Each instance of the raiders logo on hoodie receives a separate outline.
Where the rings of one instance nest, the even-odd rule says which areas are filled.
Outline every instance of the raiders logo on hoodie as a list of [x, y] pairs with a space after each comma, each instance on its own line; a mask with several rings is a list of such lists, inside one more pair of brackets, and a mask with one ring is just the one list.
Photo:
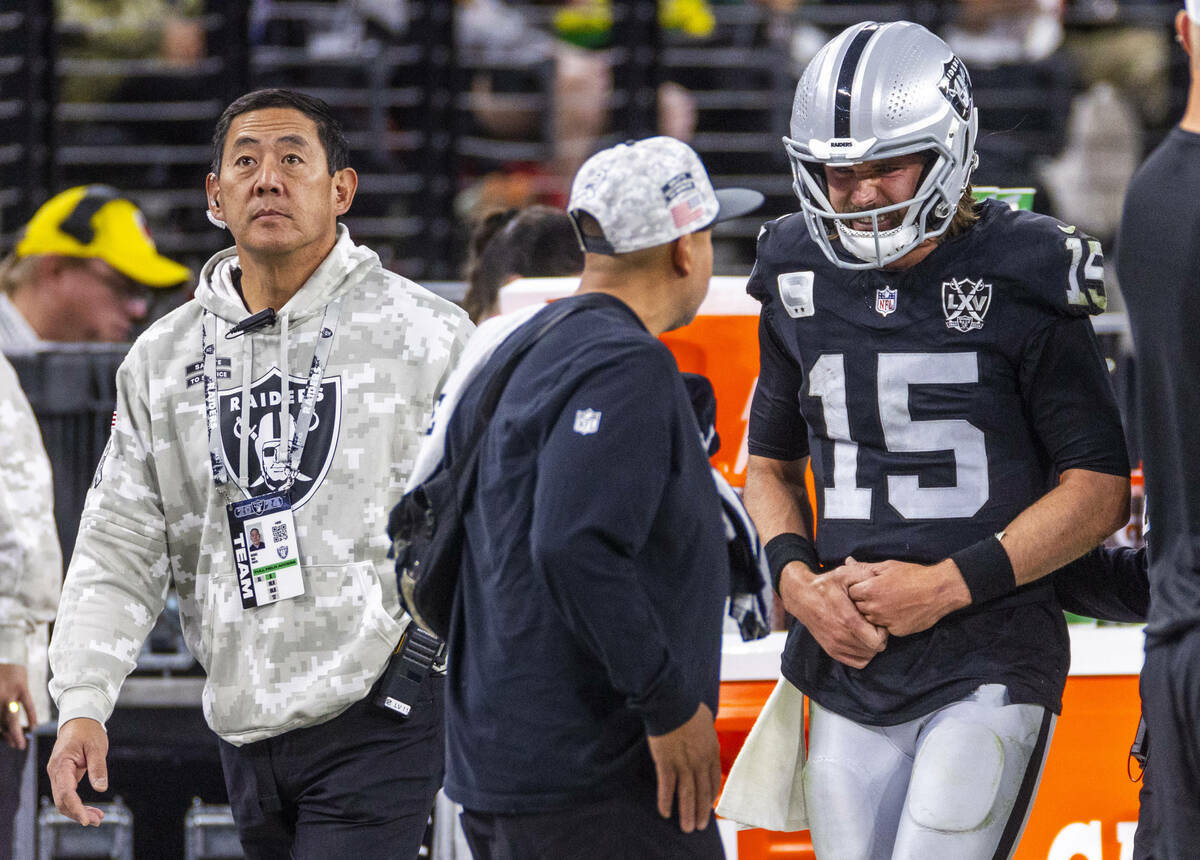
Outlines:
[[[223, 451], [227, 468], [238, 484], [254, 495], [277, 491], [285, 484], [287, 476], [287, 427], [281, 427], [281, 386], [280, 371], [273, 367], [251, 384], [247, 426], [242, 425], [242, 390], [238, 388], [220, 392], [220, 423]], [[292, 508], [299, 508], [310, 498], [328, 472], [337, 443], [341, 418], [341, 378], [335, 376], [323, 379], [317, 397], [308, 434], [291, 491]], [[288, 390], [288, 407], [293, 423], [298, 416], [307, 383], [305, 378], [289, 375]], [[240, 446], [243, 433], [248, 433], [246, 476], [240, 473]]]

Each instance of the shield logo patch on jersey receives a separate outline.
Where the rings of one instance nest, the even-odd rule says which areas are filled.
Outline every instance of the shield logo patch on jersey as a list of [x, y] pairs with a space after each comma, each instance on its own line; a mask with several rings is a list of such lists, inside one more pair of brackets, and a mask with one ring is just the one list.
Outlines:
[[574, 421], [573, 431], [581, 435], [590, 435], [596, 433], [599, 429], [602, 413], [598, 411], [589, 408], [581, 410], [577, 410]]
[[876, 290], [876, 295], [875, 308], [876, 312], [885, 317], [896, 311], [898, 292], [895, 288], [884, 287], [886, 288]]
[[964, 278], [944, 282], [942, 286], [942, 301], [947, 327], [963, 333], [982, 328], [986, 314], [990, 306], [992, 285]]
[[[287, 451], [286, 428], [280, 426], [281, 371], [273, 367], [251, 385], [248, 426], [243, 429], [241, 421], [241, 386], [221, 392], [219, 409], [222, 446], [226, 467], [239, 484], [255, 495], [277, 491], [282, 487], [287, 477]], [[341, 379], [336, 376], [323, 379], [317, 397], [310, 427], [291, 493], [293, 507], [298, 508], [308, 500], [324, 478], [331, 464], [339, 433], [341, 413]], [[289, 374], [289, 409], [294, 422], [300, 410], [307, 379]], [[247, 476], [240, 475], [240, 442], [244, 430], [248, 435]]]

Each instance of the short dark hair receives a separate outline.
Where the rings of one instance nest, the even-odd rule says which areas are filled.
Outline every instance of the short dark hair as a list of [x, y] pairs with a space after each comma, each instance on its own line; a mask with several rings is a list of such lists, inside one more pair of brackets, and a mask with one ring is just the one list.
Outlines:
[[224, 145], [233, 120], [244, 113], [269, 108], [288, 108], [296, 110], [313, 120], [317, 128], [319, 139], [325, 153], [330, 176], [349, 165], [349, 146], [341, 125], [334, 116], [328, 104], [321, 99], [298, 92], [279, 88], [254, 90], [238, 98], [223, 111], [217, 122], [212, 141], [212, 155], [211, 172], [219, 177]]

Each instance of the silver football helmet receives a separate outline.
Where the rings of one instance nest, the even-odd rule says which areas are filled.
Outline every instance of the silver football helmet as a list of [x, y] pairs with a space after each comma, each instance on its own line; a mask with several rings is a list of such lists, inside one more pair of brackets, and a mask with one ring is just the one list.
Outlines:
[[[939, 236], [948, 228], [978, 160], [975, 151], [978, 120], [967, 69], [946, 43], [923, 27], [909, 22], [879, 23], [865, 22], [849, 27], [825, 45], [810, 62], [797, 85], [788, 137], [782, 138], [795, 176], [793, 186], [811, 235], [831, 262], [845, 269], [876, 269], [900, 258], [928, 238]], [[836, 213], [829, 201], [824, 166], [847, 165], [922, 152], [931, 157], [912, 199], [862, 212]], [[901, 225], [880, 231], [881, 215], [904, 211]], [[845, 250], [863, 262], [849, 261], [835, 254], [831, 236], [836, 236]], [[871, 218], [870, 230], [853, 230], [850, 221]]]

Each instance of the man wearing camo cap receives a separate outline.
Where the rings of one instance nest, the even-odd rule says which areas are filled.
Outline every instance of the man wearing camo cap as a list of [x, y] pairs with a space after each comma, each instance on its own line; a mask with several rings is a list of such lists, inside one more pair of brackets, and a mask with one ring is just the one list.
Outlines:
[[728, 558], [719, 502], [687, 392], [671, 353], [655, 336], [690, 322], [704, 298], [712, 268], [711, 226], [757, 208], [762, 196], [744, 189], [715, 192], [696, 153], [676, 139], [656, 137], [603, 150], [584, 164], [575, 178], [568, 209], [586, 254], [577, 293], [519, 319], [500, 317], [483, 324], [477, 336], [499, 341], [472, 381], [463, 386], [450, 417], [440, 411], [434, 429], [445, 426], [444, 460], [452, 464], [471, 443], [486, 382], [549, 313], [572, 308], [520, 358], [481, 438], [477, 489], [465, 518], [467, 545], [451, 626], [447, 710], [447, 794], [464, 806], [463, 825], [475, 857], [720, 857], [723, 849], [709, 812], [720, 781], [719, 751], [712, 718], [717, 706], [723, 602], [729, 590]]
[[[231, 231], [235, 246], [216, 254], [203, 268], [195, 299], [154, 324], [135, 343], [118, 373], [118, 403], [110, 443], [97, 469], [64, 588], [50, 652], [60, 731], [48, 768], [57, 808], [83, 825], [99, 825], [101, 812], [82, 803], [76, 788], [85, 771], [94, 790], [107, 790], [105, 723], [172, 582], [177, 590], [185, 642], [207, 673], [202, 712], [218, 736], [230, 800], [247, 858], [415, 857], [442, 774], [442, 678], [426, 678], [406, 720], [373, 704], [371, 692], [405, 629], [385, 534], [385, 514], [399, 498], [434, 400], [471, 327], [462, 310], [382, 268], [376, 253], [354, 244], [337, 218], [349, 210], [357, 185], [344, 136], [325, 103], [299, 93], [266, 89], [236, 99], [218, 120], [206, 190], [211, 218]], [[265, 546], [249, 548], [255, 530]]]

